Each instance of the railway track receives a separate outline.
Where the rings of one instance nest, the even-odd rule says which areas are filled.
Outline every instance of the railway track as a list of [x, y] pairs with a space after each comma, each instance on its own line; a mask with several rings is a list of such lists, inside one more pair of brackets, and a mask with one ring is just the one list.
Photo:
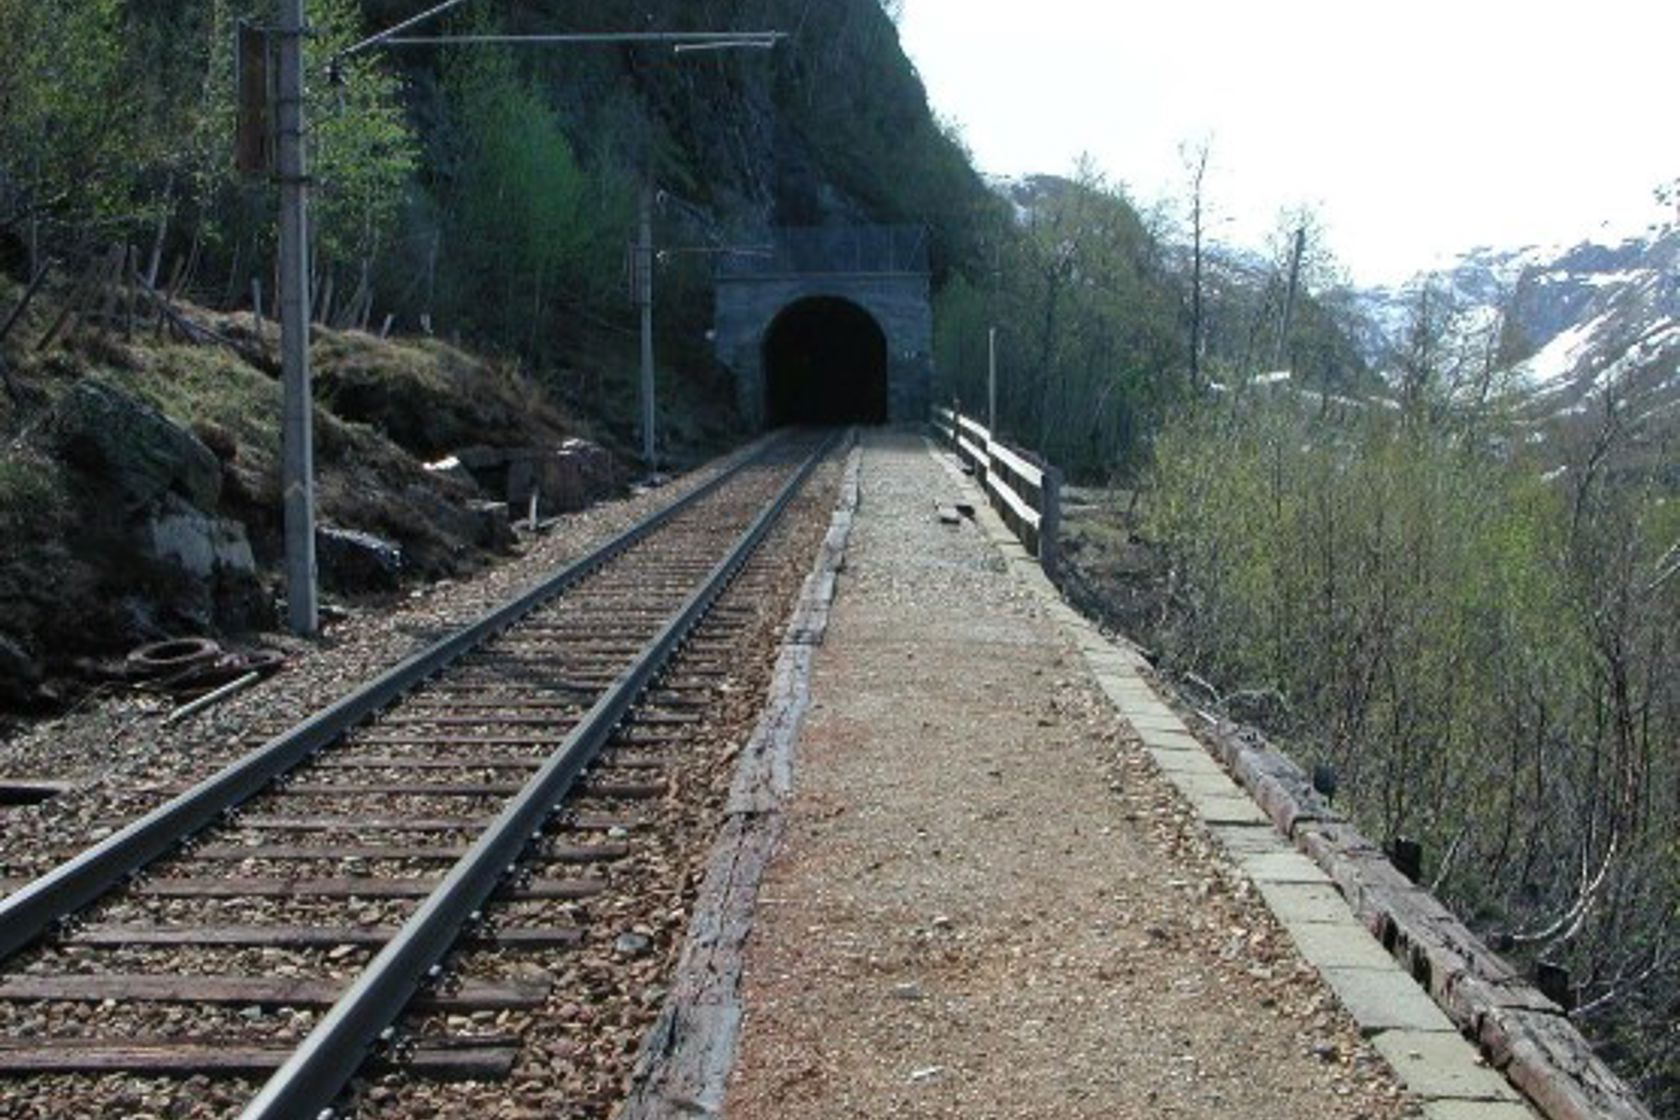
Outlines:
[[[501, 1079], [523, 1063], [534, 1020], [555, 1003], [555, 976], [593, 991], [602, 978], [555, 964], [567, 954], [612, 933], [612, 956], [633, 968], [659, 930], [612, 926], [615, 915], [648, 911], [623, 893], [645, 877], [634, 869], [649, 826], [680, 780], [685, 743], [719, 703], [740, 703], [719, 691], [737, 647], [762, 632], [769, 590], [742, 573], [837, 439], [808, 433], [787, 437], [534, 588], [279, 736], [101, 842], [0, 900], [0, 1116], [13, 1089], [45, 1077], [233, 1077], [262, 1087], [236, 1107], [249, 1119], [330, 1116], [359, 1072], [398, 1070], [397, 1086], [422, 1078]], [[587, 989], [563, 1004], [574, 1028], [589, 1021]], [[90, 1115], [96, 1109], [55, 1095], [68, 1110], [45, 1112], [37, 1099], [25, 1115]]]

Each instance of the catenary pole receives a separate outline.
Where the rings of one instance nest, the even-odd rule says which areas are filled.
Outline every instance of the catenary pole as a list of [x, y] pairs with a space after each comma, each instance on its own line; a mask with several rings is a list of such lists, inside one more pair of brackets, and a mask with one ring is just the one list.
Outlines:
[[305, 32], [304, 0], [280, 0], [277, 163], [280, 188], [280, 282], [283, 407], [283, 493], [286, 587], [289, 627], [298, 635], [312, 635], [319, 629], [316, 573], [312, 401], [309, 356], [308, 188], [305, 135], [303, 39]]
[[639, 232], [636, 256], [636, 293], [640, 311], [641, 413], [642, 459], [651, 475], [657, 470], [655, 430], [655, 388], [653, 322], [653, 272], [654, 260], [652, 228], [653, 188], [650, 181], [645, 181], [642, 187], [639, 208]]

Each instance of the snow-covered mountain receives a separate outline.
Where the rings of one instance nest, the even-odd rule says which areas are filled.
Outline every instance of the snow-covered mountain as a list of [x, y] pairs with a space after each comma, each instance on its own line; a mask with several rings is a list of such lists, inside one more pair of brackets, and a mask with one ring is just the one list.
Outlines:
[[1531, 247], [1513, 251], [1475, 249], [1449, 267], [1396, 288], [1364, 291], [1359, 299], [1369, 323], [1363, 345], [1377, 368], [1392, 367], [1404, 351], [1424, 287], [1454, 331], [1480, 336], [1507, 372], [1506, 384], [1529, 399], [1534, 413], [1556, 415], [1582, 411], [1612, 385], [1638, 416], [1675, 409], [1680, 400], [1680, 226], [1606, 244], [1586, 242], [1568, 248]]

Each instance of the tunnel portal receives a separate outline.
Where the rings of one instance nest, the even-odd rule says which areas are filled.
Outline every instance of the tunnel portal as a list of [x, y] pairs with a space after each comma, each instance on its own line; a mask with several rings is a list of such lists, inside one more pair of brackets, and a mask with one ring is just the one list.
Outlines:
[[793, 423], [918, 423], [927, 420], [932, 380], [932, 306], [927, 229], [919, 226], [774, 228], [766, 237], [717, 258], [714, 351], [721, 364], [733, 373], [740, 414], [751, 427]]
[[872, 316], [853, 302], [835, 297], [814, 297], [796, 301], [778, 315], [765, 334], [763, 361], [766, 391], [766, 418], [772, 426], [787, 424], [880, 424], [888, 420], [888, 353], [886, 337]]

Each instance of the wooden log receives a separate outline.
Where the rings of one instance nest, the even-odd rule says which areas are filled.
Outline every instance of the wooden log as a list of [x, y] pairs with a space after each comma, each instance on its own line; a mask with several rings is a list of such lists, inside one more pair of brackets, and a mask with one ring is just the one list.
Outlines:
[[0, 805], [18, 806], [38, 804], [75, 788], [75, 782], [49, 779], [0, 778]]
[[[262, 1047], [165, 1041], [114, 1043], [102, 1040], [55, 1039], [41, 1043], [0, 1042], [0, 1076], [32, 1074], [86, 1074], [131, 1073], [165, 1076], [209, 1075], [259, 1077], [273, 1073], [295, 1052], [291, 1047]], [[453, 1046], [423, 1045], [404, 1055], [401, 1071], [435, 1080], [501, 1080], [509, 1077], [518, 1055], [517, 1042], [465, 1041]], [[370, 1064], [370, 1071], [394, 1068], [377, 1060]]]
[[[193, 858], [220, 861], [254, 859], [288, 862], [314, 860], [413, 860], [422, 861], [457, 860], [468, 852], [467, 845], [443, 845], [432, 847], [389, 845], [263, 845], [208, 845], [191, 852]], [[620, 841], [585, 845], [541, 844], [532, 854], [534, 858], [569, 864], [588, 864], [621, 860], [630, 854], [629, 845]]]
[[[104, 974], [100, 975], [19, 975], [0, 980], [0, 999], [20, 1001], [98, 1002], [106, 1001], [259, 1006], [328, 1007], [344, 994], [349, 982], [274, 976]], [[463, 1011], [526, 1009], [542, 1005], [550, 987], [541, 983], [463, 981], [450, 992], [422, 993], [411, 1006], [418, 1010], [458, 1012]]]
[[[429, 876], [404, 880], [357, 877], [305, 878], [298, 879], [253, 877], [203, 878], [163, 878], [143, 882], [136, 890], [141, 896], [161, 898], [369, 898], [402, 899], [427, 898], [442, 880]], [[498, 897], [511, 900], [576, 900], [603, 894], [608, 884], [598, 879], [557, 880], [535, 879], [527, 884], [504, 889]]]
[[[349, 946], [373, 949], [380, 948], [397, 935], [398, 927], [355, 927], [219, 925], [213, 926], [97, 926], [75, 931], [58, 939], [61, 945], [109, 948], [139, 946], [211, 946], [316, 949]], [[576, 927], [559, 926], [550, 928], [510, 928], [466, 936], [462, 943], [473, 948], [555, 949], [575, 947], [583, 943], [584, 932]]]

